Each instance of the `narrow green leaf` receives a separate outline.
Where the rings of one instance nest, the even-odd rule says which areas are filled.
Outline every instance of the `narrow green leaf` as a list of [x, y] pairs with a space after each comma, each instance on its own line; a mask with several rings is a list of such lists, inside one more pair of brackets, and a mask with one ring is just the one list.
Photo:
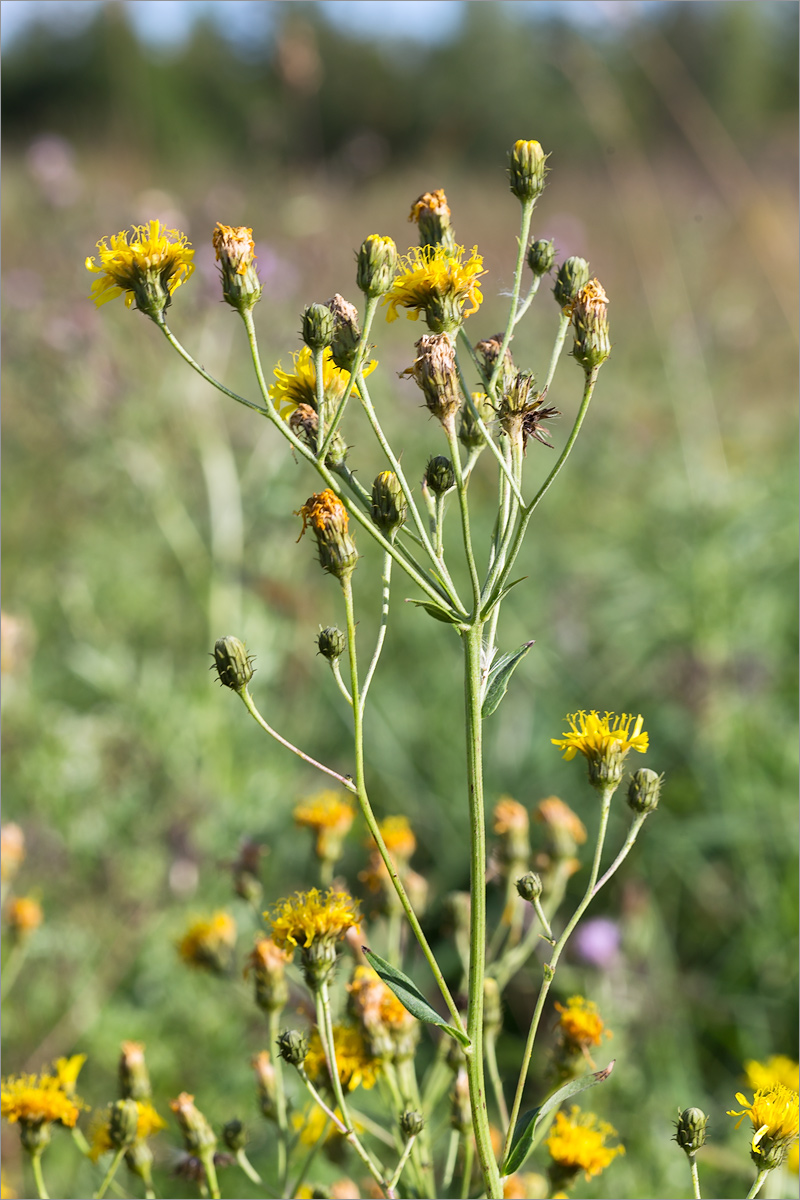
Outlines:
[[433, 602], [425, 602], [412, 600], [408, 602], [412, 602], [415, 606], [421, 607], [429, 613], [434, 618], [442, 622], [456, 625], [460, 623], [460, 619], [457, 615]]
[[514, 587], [518, 584], [524, 581], [528, 577], [521, 577], [508, 584], [495, 590], [481, 610], [481, 619], [486, 621], [494, 608], [508, 593]]
[[516, 1123], [510, 1149], [502, 1168], [502, 1175], [508, 1175], [520, 1170], [532, 1149], [537, 1127], [550, 1112], [559, 1107], [567, 1099], [606, 1080], [610, 1076], [616, 1061], [612, 1060], [606, 1068], [572, 1081], [556, 1091], [539, 1106], [524, 1114]]
[[532, 640], [525, 643], [514, 653], [501, 656], [491, 668], [489, 674], [481, 712], [482, 717], [486, 718], [496, 710], [505, 694], [512, 674], [535, 642]]
[[466, 1034], [447, 1023], [428, 1002], [410, 978], [366, 947], [362, 947], [367, 960], [379, 976], [411, 1014], [419, 1020], [440, 1027], [466, 1047], [470, 1046], [470, 1039]]

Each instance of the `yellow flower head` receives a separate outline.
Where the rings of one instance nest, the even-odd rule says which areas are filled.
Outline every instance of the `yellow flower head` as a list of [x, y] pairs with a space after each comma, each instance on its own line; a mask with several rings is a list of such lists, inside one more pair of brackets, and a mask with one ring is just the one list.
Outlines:
[[[298, 1133], [300, 1143], [307, 1147], [315, 1146], [327, 1128], [326, 1141], [338, 1135], [338, 1131], [335, 1125], [329, 1119], [326, 1114], [317, 1104], [312, 1102], [304, 1112], [294, 1112], [291, 1117], [291, 1123], [294, 1129]], [[313, 1190], [309, 1189], [307, 1193], [298, 1192], [298, 1196], [302, 1194], [313, 1195]], [[333, 1111], [341, 1118], [341, 1113], [338, 1108]]]
[[[106, 1108], [96, 1113], [90, 1122], [89, 1131], [90, 1148], [89, 1155], [90, 1159], [95, 1162], [105, 1153], [114, 1148], [110, 1134], [110, 1109]], [[146, 1101], [135, 1101], [137, 1108], [137, 1118], [136, 1141], [141, 1142], [168, 1126], [151, 1104]]]
[[36, 1074], [4, 1077], [1, 1086], [0, 1115], [11, 1123], [18, 1122], [37, 1125], [47, 1122], [59, 1121], [70, 1128], [75, 1125], [79, 1112], [85, 1105], [77, 1096], [68, 1096], [58, 1075]]
[[11, 931], [20, 937], [24, 937], [32, 933], [42, 924], [43, 918], [42, 908], [38, 901], [30, 897], [15, 897], [9, 902], [6, 912], [6, 919]]
[[352, 803], [335, 791], [326, 790], [297, 805], [293, 811], [294, 820], [297, 825], [311, 829], [316, 835], [316, 854], [322, 860], [334, 861], [340, 856], [342, 841], [352, 826], [355, 814]]
[[580, 751], [588, 761], [590, 782], [599, 787], [612, 783], [618, 783], [622, 776], [623, 761], [630, 748], [644, 754], [648, 748], [648, 734], [642, 731], [643, 719], [641, 715], [635, 718], [630, 714], [623, 713], [619, 716], [607, 711], [602, 718], [595, 709], [588, 713], [582, 710], [566, 716], [571, 728], [563, 734], [561, 739], [551, 739], [552, 743], [564, 750], [564, 759], [571, 760]]
[[62, 1057], [54, 1061], [53, 1068], [60, 1087], [70, 1097], [74, 1095], [78, 1076], [87, 1058], [87, 1054], [77, 1054], [68, 1058]]
[[124, 231], [98, 242], [99, 262], [96, 266], [95, 257], [86, 257], [86, 269], [100, 277], [92, 283], [90, 296], [98, 306], [124, 293], [126, 306], [130, 307], [135, 301], [137, 308], [154, 318], [169, 305], [172, 293], [193, 273], [193, 252], [184, 233], [163, 228], [158, 220], [152, 220], [146, 225], [133, 227], [130, 234]]
[[406, 817], [401, 815], [387, 817], [379, 823], [379, 829], [390, 855], [403, 864], [407, 864], [415, 852], [417, 843], [416, 838]]
[[798, 1062], [784, 1055], [771, 1056], [764, 1064], [753, 1059], [745, 1062], [744, 1067], [748, 1085], [752, 1090], [767, 1089], [776, 1084], [781, 1084], [796, 1091], [800, 1091], [800, 1069]]
[[572, 1106], [569, 1115], [560, 1110], [556, 1115], [553, 1128], [545, 1143], [556, 1168], [568, 1178], [582, 1170], [588, 1179], [604, 1170], [616, 1156], [625, 1153], [623, 1145], [608, 1146], [605, 1139], [618, 1136], [611, 1125], [601, 1120], [593, 1113], [583, 1113], [578, 1106]]
[[750, 1118], [754, 1133], [751, 1144], [751, 1156], [758, 1165], [771, 1170], [783, 1163], [792, 1144], [797, 1141], [800, 1123], [800, 1097], [795, 1089], [777, 1082], [766, 1088], [756, 1090], [753, 1100], [750, 1104], [742, 1093], [736, 1093], [736, 1100], [743, 1106], [741, 1111], [729, 1110], [728, 1115], [739, 1116], [738, 1128], [744, 1115]]
[[179, 954], [189, 965], [217, 973], [225, 973], [231, 966], [237, 933], [236, 921], [225, 911], [218, 911], [209, 918], [201, 919], [193, 923], [177, 944]]
[[611, 1031], [607, 1030], [594, 1002], [586, 1000], [580, 994], [569, 998], [565, 1007], [556, 1002], [555, 1007], [560, 1014], [558, 1025], [558, 1032], [566, 1048], [586, 1054], [591, 1046], [599, 1046], [604, 1037], [609, 1038], [613, 1036]]
[[[293, 353], [294, 369], [291, 373], [284, 371], [279, 363], [273, 370], [276, 381], [268, 390], [270, 397], [282, 417], [286, 420], [302, 403], [316, 411], [316, 376], [312, 351], [304, 345], [300, 351]], [[350, 372], [335, 366], [330, 347], [326, 347], [323, 352], [322, 386], [327, 405], [333, 410], [342, 398], [350, 379]], [[377, 361], [373, 360], [364, 366], [363, 373], [366, 377], [377, 367]]]
[[413, 248], [399, 261], [400, 270], [384, 300], [388, 306], [387, 320], [392, 321], [398, 317], [398, 307], [406, 308], [410, 319], [416, 320], [423, 310], [429, 327], [433, 333], [456, 332], [465, 318], [477, 311], [483, 298], [479, 283], [480, 277], [484, 274], [482, 257], [478, 254], [477, 247], [473, 247], [469, 258], [463, 261], [466, 252], [464, 247], [458, 246], [448, 249], [441, 245]]
[[358, 901], [353, 899], [349, 894], [331, 887], [324, 895], [316, 888], [303, 892], [298, 892], [276, 904], [271, 914], [264, 914], [270, 923], [270, 934], [275, 944], [284, 949], [292, 949], [298, 946], [308, 949], [316, 941], [331, 942], [342, 939], [349, 928], [358, 925], [360, 918]]
[[[369, 1090], [374, 1086], [382, 1065], [369, 1051], [361, 1030], [356, 1025], [340, 1024], [333, 1027], [334, 1042], [339, 1079], [344, 1088], [351, 1091], [360, 1085]], [[315, 1027], [311, 1035], [308, 1052], [304, 1062], [305, 1069], [313, 1082], [323, 1083], [329, 1080], [326, 1059], [318, 1031]]]

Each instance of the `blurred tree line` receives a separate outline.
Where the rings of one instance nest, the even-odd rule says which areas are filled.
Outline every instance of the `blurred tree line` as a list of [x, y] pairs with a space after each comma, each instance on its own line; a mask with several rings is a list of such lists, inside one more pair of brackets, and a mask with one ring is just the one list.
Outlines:
[[[433, 154], [456, 165], [493, 161], [497, 148], [532, 128], [545, 144], [570, 145], [581, 156], [600, 149], [582, 116], [568, 70], [576, 29], [561, 7], [469, 2], [452, 41], [367, 40], [357, 27], [359, 5], [353, 5], [353, 26], [345, 31], [328, 23], [324, 5], [300, 2], [254, 6], [247, 40], [226, 37], [209, 15], [200, 15], [188, 40], [176, 50], [154, 49], [140, 42], [121, 3], [98, 4], [96, 19], [78, 34], [35, 21], [5, 56], [3, 90], [6, 146], [43, 128], [75, 140], [174, 163], [176, 171], [211, 145], [232, 170], [244, 155], [258, 155], [280, 167], [299, 166], [319, 158], [357, 178]], [[675, 134], [673, 119], [651, 84], [646, 64], [677, 50], [696, 84], [737, 143], [757, 147], [764, 124], [792, 123], [796, 109], [797, 5], [779, 2], [714, 2], [650, 4], [629, 23], [623, 6], [608, 6], [584, 32], [603, 42], [608, 65], [644, 138], [667, 143]]]

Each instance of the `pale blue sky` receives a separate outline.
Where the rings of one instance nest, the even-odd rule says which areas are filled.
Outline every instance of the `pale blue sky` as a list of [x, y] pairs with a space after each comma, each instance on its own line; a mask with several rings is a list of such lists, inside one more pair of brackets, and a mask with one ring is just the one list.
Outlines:
[[[197, 16], [206, 13], [233, 42], [251, 42], [255, 31], [266, 37], [282, 0], [205, 0], [113, 0], [123, 3], [142, 40], [164, 48], [179, 47], [186, 39]], [[496, 3], [502, 0], [317, 0], [332, 23], [369, 38], [385, 39], [404, 38], [434, 42], [449, 38], [461, 23], [465, 3]], [[44, 19], [65, 34], [78, 34], [105, 0], [2, 0], [2, 46], [7, 49], [34, 20]], [[639, 20], [649, 11], [661, 5], [659, 0], [510, 0], [527, 16], [558, 10], [559, 15], [580, 23], [601, 23]]]

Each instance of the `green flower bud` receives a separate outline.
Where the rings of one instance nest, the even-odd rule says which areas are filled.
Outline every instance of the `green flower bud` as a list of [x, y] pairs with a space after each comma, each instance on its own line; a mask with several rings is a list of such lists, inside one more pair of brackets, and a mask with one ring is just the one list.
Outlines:
[[245, 227], [229, 227], [218, 222], [211, 238], [220, 267], [223, 295], [227, 303], [242, 313], [252, 308], [261, 299], [262, 289], [255, 266], [256, 257], [252, 229]]
[[[485, 446], [486, 442], [472, 410], [472, 405], [464, 404], [460, 411], [460, 419], [458, 433], [459, 439], [468, 451], [476, 450]], [[482, 392], [473, 392], [471, 396], [472, 404], [487, 429], [495, 415], [495, 411], [488, 396]]]
[[342, 582], [351, 575], [358, 559], [356, 547], [348, 531], [349, 517], [345, 507], [331, 489], [326, 489], [321, 493], [312, 495], [296, 514], [303, 517], [302, 535], [309, 523], [317, 542], [320, 564], [324, 570], [332, 574]]
[[649, 813], [656, 809], [659, 801], [661, 787], [664, 777], [649, 769], [643, 768], [638, 770], [632, 775], [628, 789], [627, 800], [629, 807], [634, 811], [640, 813]]
[[532, 242], [527, 250], [527, 262], [532, 272], [537, 278], [549, 273], [554, 263], [555, 249], [553, 241], [540, 239]]
[[384, 471], [377, 476], [372, 485], [372, 518], [377, 527], [385, 534], [389, 536], [393, 535], [404, 522], [408, 506], [397, 476], [393, 471]]
[[306, 307], [302, 315], [302, 341], [313, 351], [319, 351], [332, 344], [334, 332], [334, 318], [330, 308], [325, 305], [316, 303]]
[[222, 1138], [227, 1149], [235, 1153], [242, 1149], [246, 1146], [248, 1139], [247, 1129], [239, 1119], [232, 1119], [225, 1124], [222, 1129]]
[[347, 644], [346, 636], [342, 630], [335, 626], [321, 629], [317, 638], [318, 652], [325, 658], [332, 663], [338, 660], [344, 652]]
[[579, 292], [589, 282], [589, 264], [581, 257], [570, 257], [562, 263], [558, 270], [553, 291], [554, 296], [562, 311], [566, 314], [571, 314], [573, 304]]
[[123, 1098], [137, 1100], [149, 1100], [152, 1094], [152, 1090], [148, 1071], [144, 1056], [144, 1044], [125, 1040], [121, 1047], [121, 1054], [118, 1071], [119, 1075], [120, 1093]]
[[135, 1100], [129, 1098], [114, 1101], [109, 1108], [109, 1125], [108, 1132], [112, 1147], [117, 1150], [132, 1145], [136, 1138], [138, 1122], [138, 1107]]
[[237, 692], [241, 692], [248, 684], [252, 678], [254, 671], [252, 664], [254, 660], [252, 656], [248, 656], [245, 645], [237, 638], [232, 635], [216, 640], [213, 655], [221, 684]]
[[368, 298], [376, 298], [385, 294], [391, 287], [397, 267], [398, 254], [394, 241], [390, 238], [373, 234], [368, 236], [360, 248], [357, 258], [357, 285]]
[[418, 1111], [414, 1110], [407, 1110], [401, 1115], [399, 1124], [403, 1136], [407, 1139], [418, 1136], [424, 1128], [425, 1124], [424, 1116]]
[[153, 1154], [146, 1139], [134, 1142], [126, 1151], [124, 1156], [126, 1165], [131, 1172], [141, 1178], [149, 1190], [152, 1190], [151, 1186]]
[[584, 368], [586, 372], [598, 368], [609, 356], [611, 348], [607, 313], [608, 299], [604, 290], [597, 279], [593, 279], [584, 286], [575, 298], [572, 309], [572, 320], [575, 337], [573, 348], [573, 356]]
[[170, 1107], [175, 1115], [182, 1132], [185, 1149], [191, 1154], [196, 1154], [201, 1157], [208, 1152], [212, 1152], [217, 1144], [217, 1139], [209, 1122], [193, 1103], [193, 1096], [182, 1092], [175, 1100], [170, 1101]]
[[533, 872], [528, 872], [516, 880], [516, 888], [521, 898], [531, 904], [541, 896], [543, 888], [542, 881], [539, 875]]
[[510, 158], [510, 190], [522, 201], [535, 201], [544, 189], [546, 169], [546, 157], [539, 142], [534, 140], [518, 140], [513, 147]]
[[341, 369], [350, 371], [355, 363], [361, 339], [361, 332], [358, 322], [358, 313], [356, 307], [347, 301], [338, 293], [326, 304], [333, 317], [334, 330], [331, 345], [331, 352], [335, 365]]
[[302, 1065], [308, 1052], [309, 1041], [306, 1034], [297, 1030], [285, 1030], [279, 1037], [277, 1041], [278, 1051], [281, 1058], [292, 1066], [298, 1067]]
[[51, 1139], [52, 1121], [28, 1120], [23, 1119], [19, 1120], [20, 1139], [23, 1149], [31, 1156], [40, 1155], [49, 1144]]
[[455, 474], [451, 460], [445, 456], [437, 455], [430, 458], [427, 464], [423, 481], [423, 485], [428, 487], [436, 496], [443, 496], [455, 486]]
[[707, 1135], [707, 1116], [698, 1107], [689, 1107], [680, 1114], [676, 1126], [676, 1133], [674, 1139], [687, 1155], [693, 1155], [704, 1145]]

